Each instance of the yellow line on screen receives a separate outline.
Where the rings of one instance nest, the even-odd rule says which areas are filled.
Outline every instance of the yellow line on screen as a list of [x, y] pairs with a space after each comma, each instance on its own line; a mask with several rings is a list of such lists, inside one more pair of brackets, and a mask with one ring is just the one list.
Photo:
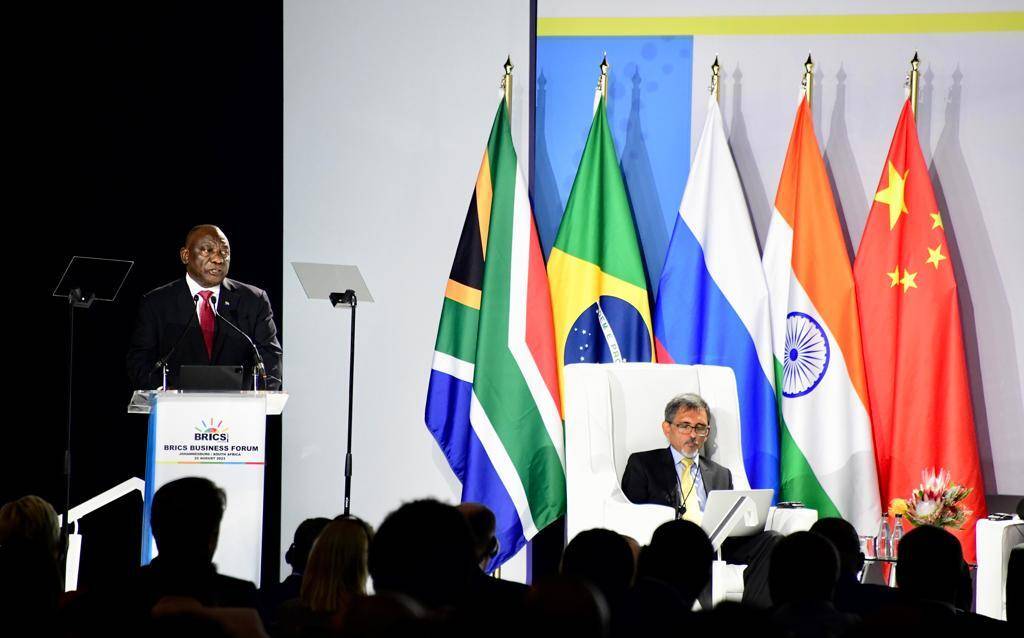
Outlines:
[[981, 12], [975, 13], [869, 14], [823, 15], [732, 16], [664, 17], [622, 17], [538, 18], [537, 36], [657, 36], [680, 35], [787, 35], [834, 34], [902, 34], [1024, 31], [1024, 12]]

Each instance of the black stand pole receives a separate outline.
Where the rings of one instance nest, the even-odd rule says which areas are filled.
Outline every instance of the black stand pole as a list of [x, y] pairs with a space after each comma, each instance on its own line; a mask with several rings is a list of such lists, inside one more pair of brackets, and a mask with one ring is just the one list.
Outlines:
[[65, 487], [63, 506], [63, 516], [61, 530], [62, 541], [66, 540], [69, 533], [69, 517], [71, 498], [71, 447], [72, 443], [73, 381], [74, 326], [77, 295], [73, 292], [68, 296], [69, 324], [68, 358], [67, 381], [67, 409], [65, 445], [63, 464]]
[[342, 293], [331, 293], [329, 297], [332, 305], [336, 306], [340, 303], [348, 304], [352, 309], [350, 337], [350, 355], [349, 378], [347, 435], [347, 446], [345, 462], [344, 508], [343, 515], [348, 516], [350, 512], [352, 465], [353, 397], [354, 387], [354, 356], [357, 300], [355, 292], [350, 289]]
[[352, 464], [352, 439], [354, 376], [354, 359], [357, 300], [353, 291], [351, 304], [352, 316], [351, 315], [350, 347], [349, 385], [348, 408], [347, 441], [347, 447], [345, 463], [344, 515], [350, 515]]

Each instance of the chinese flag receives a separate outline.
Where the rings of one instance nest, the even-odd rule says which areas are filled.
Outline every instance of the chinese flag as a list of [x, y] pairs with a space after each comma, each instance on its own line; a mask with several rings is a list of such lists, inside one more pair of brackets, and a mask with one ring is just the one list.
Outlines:
[[975, 561], [975, 526], [977, 519], [987, 515], [963, 345], [957, 291], [942, 220], [921, 150], [909, 99], [904, 105], [881, 176], [854, 264], [855, 278], [881, 497], [884, 509], [892, 498], [908, 498], [921, 481], [922, 470], [946, 468], [953, 482], [974, 489], [962, 504], [973, 512], [962, 530], [951, 530], [960, 539], [967, 561]]

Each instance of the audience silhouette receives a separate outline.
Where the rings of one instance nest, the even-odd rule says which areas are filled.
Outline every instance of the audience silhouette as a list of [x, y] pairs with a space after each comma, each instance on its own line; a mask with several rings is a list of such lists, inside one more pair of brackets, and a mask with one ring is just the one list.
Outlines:
[[832, 603], [834, 593], [839, 574], [839, 557], [833, 545], [824, 537], [812, 532], [796, 532], [781, 539], [774, 548], [769, 575], [770, 592], [774, 605], [773, 619], [778, 626], [795, 638], [818, 636], [844, 636], [859, 620], [856, 616], [838, 611]]
[[299, 525], [294, 534], [293, 541], [285, 554], [285, 562], [291, 566], [291, 574], [279, 583], [274, 583], [264, 586], [260, 593], [262, 614], [268, 625], [276, 623], [276, 612], [278, 607], [284, 603], [299, 596], [303, 576], [312, 546], [317, 537], [330, 521], [328, 518], [321, 517], [306, 519]]
[[864, 568], [866, 558], [860, 548], [860, 539], [854, 526], [844, 519], [831, 517], [820, 519], [813, 524], [810, 531], [826, 538], [836, 550], [839, 558], [839, 574], [833, 601], [836, 608], [840, 611], [855, 614], [862, 617], [884, 607], [897, 604], [899, 597], [895, 589], [877, 584], [862, 584], [857, 578]]
[[276, 635], [289, 637], [325, 635], [340, 631], [345, 625], [348, 613], [360, 597], [365, 595], [368, 575], [368, 552], [373, 536], [370, 526], [358, 518], [346, 517], [329, 522], [316, 538], [309, 555], [298, 598], [283, 603], [278, 614], [276, 626], [271, 628]]
[[591, 529], [580, 533], [568, 543], [563, 553], [560, 571], [563, 576], [588, 582], [600, 592], [613, 611], [632, 584], [635, 568], [633, 553], [624, 537], [615, 532], [605, 529]]
[[[944, 529], [926, 526], [912, 528], [901, 541], [895, 575], [897, 589], [860, 583], [858, 577], [866, 562], [852, 524], [839, 518], [820, 519], [808, 532], [795, 532], [776, 540], [767, 564], [771, 608], [726, 600], [711, 608], [709, 595], [714, 553], [705, 531], [690, 521], [670, 521], [657, 528], [646, 546], [608, 529], [590, 529], [575, 536], [564, 549], [559, 576], [527, 586], [487, 575], [499, 550], [494, 513], [478, 502], [455, 507], [430, 499], [404, 504], [385, 518], [378, 532], [355, 516], [303, 520], [286, 555], [293, 574], [264, 592], [261, 623], [254, 584], [218, 573], [213, 561], [226, 504], [224, 492], [207, 479], [188, 477], [165, 484], [152, 498], [151, 525], [159, 556], [109, 589], [62, 596], [59, 563], [61, 545], [56, 512], [42, 498], [28, 496], [0, 507], [0, 581], [4, 618], [31, 618], [33, 635], [88, 636], [271, 636], [279, 638], [334, 636], [520, 636], [527, 633], [581, 636], [669, 635], [683, 631], [699, 634], [804, 637], [870, 636], [896, 628], [926, 635], [1007, 635], [1010, 624], [969, 612], [972, 588], [959, 541]], [[1007, 576], [1007, 617], [1019, 624], [1021, 550], [1015, 548]], [[370, 576], [376, 593], [367, 593]]]
[[917, 620], [922, 627], [944, 632], [968, 633], [976, 631], [992, 632], [985, 635], [999, 635], [1006, 630], [1006, 623], [958, 608], [957, 601], [970, 600], [969, 579], [963, 579], [967, 569], [960, 543], [951, 533], [938, 527], [922, 526], [913, 529], [904, 536], [899, 545], [899, 562], [896, 574], [896, 582], [900, 592], [908, 596], [901, 611], [905, 616]]
[[376, 591], [395, 593], [408, 596], [430, 610], [452, 610], [465, 600], [475, 571], [479, 571], [469, 527], [464, 518], [454, 507], [427, 499], [404, 504], [384, 519], [370, 547], [369, 568]]
[[31, 618], [36, 625], [36, 631], [43, 633], [55, 630], [55, 614], [63, 587], [59, 564], [61, 549], [58, 516], [50, 504], [39, 496], [30, 495], [5, 504], [0, 510], [0, 617], [7, 619], [17, 618]]

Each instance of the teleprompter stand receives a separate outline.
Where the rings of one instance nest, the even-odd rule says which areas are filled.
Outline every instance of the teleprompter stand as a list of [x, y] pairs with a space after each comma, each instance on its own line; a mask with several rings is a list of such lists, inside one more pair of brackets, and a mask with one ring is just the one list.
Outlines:
[[72, 435], [74, 339], [75, 309], [89, 309], [95, 301], [114, 301], [133, 265], [132, 261], [76, 256], [72, 256], [52, 295], [67, 304], [69, 337], [67, 372], [67, 415], [64, 460], [65, 493], [62, 505], [62, 535], [66, 537], [68, 530], [69, 511], [71, 502], [71, 449]]
[[345, 461], [344, 515], [350, 515], [352, 463], [353, 408], [356, 311], [358, 301], [373, 302], [373, 298], [358, 268], [352, 265], [338, 265], [291, 262], [296, 274], [306, 294], [308, 299], [328, 299], [335, 308], [351, 308], [348, 404], [347, 445]]

